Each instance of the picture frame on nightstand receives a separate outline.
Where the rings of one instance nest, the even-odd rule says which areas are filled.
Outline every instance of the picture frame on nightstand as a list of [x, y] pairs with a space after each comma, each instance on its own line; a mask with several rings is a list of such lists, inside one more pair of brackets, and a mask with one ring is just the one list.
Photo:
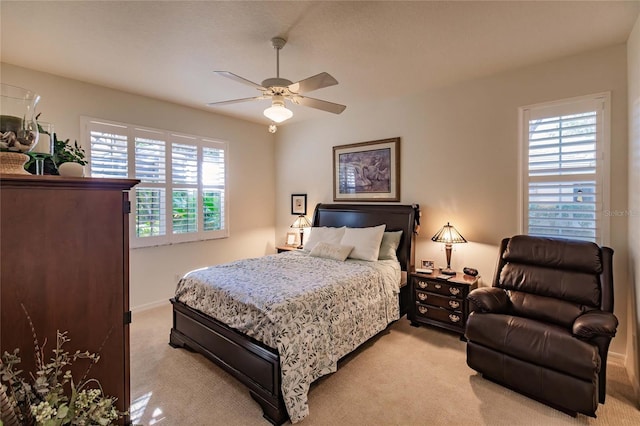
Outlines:
[[297, 243], [298, 233], [294, 232], [287, 232], [286, 236], [285, 243], [286, 246], [297, 247]]
[[432, 260], [422, 260], [421, 263], [420, 268], [416, 268], [416, 272], [429, 274], [432, 273], [435, 269], [435, 262]]
[[435, 269], [434, 261], [432, 260], [422, 260], [421, 263], [421, 268], [424, 269], [431, 269], [431, 270]]

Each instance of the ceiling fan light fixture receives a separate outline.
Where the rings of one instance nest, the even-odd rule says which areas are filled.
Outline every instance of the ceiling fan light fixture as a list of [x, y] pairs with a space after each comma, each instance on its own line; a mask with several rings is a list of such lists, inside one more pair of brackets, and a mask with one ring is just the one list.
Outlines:
[[293, 112], [285, 107], [284, 100], [283, 96], [273, 96], [272, 106], [264, 110], [264, 115], [271, 120], [276, 123], [280, 123], [285, 121], [293, 116]]

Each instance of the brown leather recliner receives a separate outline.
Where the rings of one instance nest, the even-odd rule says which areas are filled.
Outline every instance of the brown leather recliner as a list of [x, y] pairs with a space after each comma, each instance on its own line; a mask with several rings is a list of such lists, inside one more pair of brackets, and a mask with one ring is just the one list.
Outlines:
[[492, 287], [477, 288], [468, 295], [471, 312], [466, 323], [467, 353], [467, 364], [487, 378], [571, 415], [581, 413], [594, 417], [599, 402], [604, 403], [606, 390], [606, 367], [608, 347], [616, 332], [618, 321], [613, 314], [613, 302], [612, 249], [587, 242], [544, 238], [519, 235], [502, 241], [497, 269]]

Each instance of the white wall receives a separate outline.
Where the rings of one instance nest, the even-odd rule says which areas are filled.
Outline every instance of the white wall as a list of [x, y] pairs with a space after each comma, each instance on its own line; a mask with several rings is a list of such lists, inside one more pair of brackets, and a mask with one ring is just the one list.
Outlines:
[[[518, 107], [548, 101], [606, 91], [612, 91], [612, 146], [611, 209], [624, 209], [627, 204], [627, 121], [626, 47], [620, 45], [430, 91], [376, 105], [349, 105], [341, 116], [328, 115], [322, 120], [280, 126], [276, 148], [276, 209], [277, 215], [276, 242], [282, 242], [287, 228], [293, 220], [289, 210], [289, 198], [291, 193], [307, 193], [311, 212], [317, 202], [332, 202], [332, 146], [401, 136], [401, 203], [420, 203], [423, 215], [421, 232], [417, 239], [416, 259], [434, 259], [440, 266], [446, 261], [442, 245], [431, 242], [430, 237], [449, 220], [470, 243], [455, 245], [451, 266], [459, 270], [465, 265], [479, 269], [485, 285], [490, 285], [494, 273], [499, 241], [518, 232]], [[611, 245], [615, 250], [615, 312], [621, 320], [618, 336], [613, 340], [612, 351], [623, 356], [626, 344], [627, 248], [627, 219], [613, 219], [611, 225]]]
[[640, 326], [639, 311], [640, 313], [640, 299], [638, 295], [640, 287], [640, 17], [639, 17], [627, 42], [628, 90], [629, 144], [629, 176], [628, 185], [629, 203], [628, 207], [629, 245], [629, 275], [630, 279], [628, 303], [629, 309], [628, 324], [629, 328], [627, 344], [627, 369], [636, 393], [636, 401], [640, 406], [640, 355], [638, 351], [640, 344], [638, 333]]
[[10, 65], [1, 64], [1, 82], [31, 89], [42, 97], [36, 111], [42, 112], [40, 119], [54, 124], [56, 133], [63, 139], [80, 140], [80, 115], [94, 117], [215, 138], [229, 142], [228, 194], [230, 237], [224, 239], [149, 248], [134, 249], [130, 251], [130, 305], [134, 309], [168, 299], [173, 296], [177, 281], [176, 276], [195, 268], [274, 252], [275, 173], [274, 138], [264, 126], [169, 103]]

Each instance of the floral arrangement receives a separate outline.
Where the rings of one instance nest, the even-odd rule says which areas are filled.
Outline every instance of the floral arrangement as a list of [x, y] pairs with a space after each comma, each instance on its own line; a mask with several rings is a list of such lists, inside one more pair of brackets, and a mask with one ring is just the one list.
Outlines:
[[[34, 337], [36, 368], [35, 374], [31, 374], [31, 380], [25, 378], [17, 366], [21, 361], [18, 348], [12, 353], [5, 352], [0, 362], [0, 425], [8, 426], [30, 424], [46, 426], [71, 425], [111, 425], [127, 413], [117, 411], [115, 404], [116, 398], [104, 396], [99, 382], [94, 379], [86, 379], [92, 364], [98, 363], [99, 355], [93, 353], [76, 351], [73, 355], [63, 349], [63, 345], [70, 341], [66, 332], [57, 332], [56, 348], [52, 350], [54, 356], [47, 362], [44, 355], [44, 346], [40, 348], [30, 317], [27, 315]], [[77, 359], [88, 359], [91, 363], [79, 383], [74, 382], [70, 368]]]

